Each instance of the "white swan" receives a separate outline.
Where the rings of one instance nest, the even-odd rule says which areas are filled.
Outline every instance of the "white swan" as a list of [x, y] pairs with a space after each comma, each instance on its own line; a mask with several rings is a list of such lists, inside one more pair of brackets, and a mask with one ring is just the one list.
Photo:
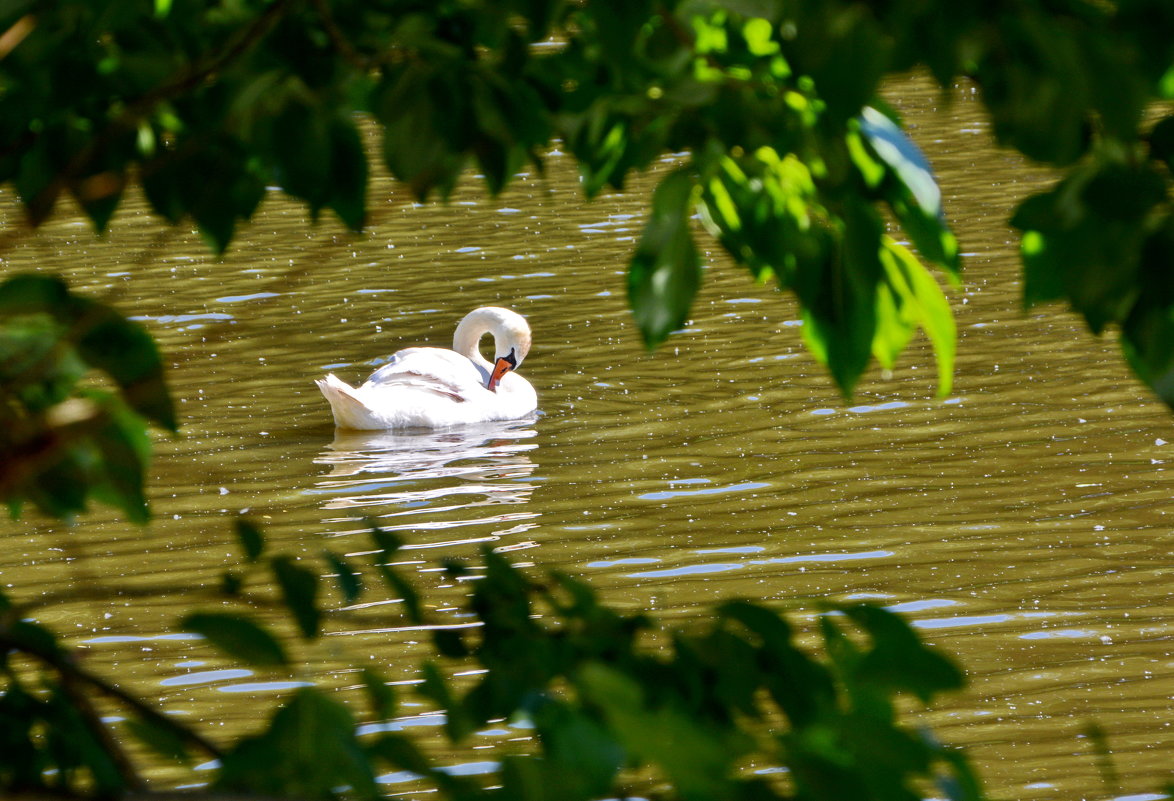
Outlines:
[[[315, 382], [329, 402], [337, 428], [369, 430], [412, 428], [439, 428], [525, 417], [537, 409], [537, 395], [529, 382], [512, 371], [521, 365], [531, 346], [531, 331], [524, 317], [506, 308], [480, 307], [467, 314], [456, 327], [452, 350], [432, 347], [410, 347], [397, 352], [356, 389], [331, 374]], [[487, 332], [494, 336], [496, 362], [491, 365], [478, 351], [479, 340]]]

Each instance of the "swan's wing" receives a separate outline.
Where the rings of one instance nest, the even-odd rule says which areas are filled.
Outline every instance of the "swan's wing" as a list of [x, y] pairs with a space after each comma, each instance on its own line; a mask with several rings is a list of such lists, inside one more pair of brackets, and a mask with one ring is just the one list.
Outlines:
[[485, 387], [488, 380], [471, 360], [453, 351], [440, 348], [422, 347], [413, 347], [396, 352], [388, 362], [373, 373], [361, 389], [366, 392], [396, 387], [409, 387], [438, 394], [459, 402], [468, 401], [487, 391]]

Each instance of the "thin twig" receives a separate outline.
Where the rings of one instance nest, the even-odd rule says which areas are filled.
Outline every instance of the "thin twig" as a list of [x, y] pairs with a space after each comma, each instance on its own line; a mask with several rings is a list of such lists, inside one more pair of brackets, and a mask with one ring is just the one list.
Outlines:
[[81, 669], [64, 649], [42, 647], [38, 643], [25, 640], [13, 641], [6, 635], [4, 622], [0, 620], [0, 647], [21, 651], [37, 658], [57, 671], [63, 678], [63, 685], [72, 682], [87, 684], [128, 707], [144, 719], [175, 734], [181, 739], [199, 748], [217, 759], [222, 759], [224, 754], [220, 748], [197, 732], [182, 725], [145, 702], [98, 676]]

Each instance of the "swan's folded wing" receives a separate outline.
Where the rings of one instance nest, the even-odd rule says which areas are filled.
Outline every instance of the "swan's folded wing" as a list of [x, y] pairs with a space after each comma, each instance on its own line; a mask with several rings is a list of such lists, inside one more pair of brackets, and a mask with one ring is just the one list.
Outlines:
[[468, 358], [447, 349], [424, 347], [414, 347], [399, 351], [392, 356], [389, 362], [374, 372], [360, 390], [371, 391], [395, 387], [409, 387], [438, 394], [461, 402], [470, 400], [485, 390], [487, 378]]

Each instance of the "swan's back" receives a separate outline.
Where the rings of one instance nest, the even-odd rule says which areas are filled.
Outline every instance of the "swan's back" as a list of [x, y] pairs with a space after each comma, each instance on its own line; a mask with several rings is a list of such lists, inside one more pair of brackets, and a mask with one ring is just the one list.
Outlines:
[[416, 388], [454, 397], [458, 401], [476, 396], [478, 388], [484, 390], [489, 374], [469, 359], [451, 350], [429, 347], [411, 347], [399, 351], [392, 355], [388, 362], [375, 371], [359, 389], [370, 391], [388, 389], [399, 386]]
[[530, 330], [523, 317], [505, 309], [484, 307], [468, 314], [458, 327], [456, 338], [463, 352], [431, 347], [410, 347], [397, 352], [359, 387], [352, 387], [332, 374], [315, 381], [331, 406], [336, 427], [363, 430], [448, 427], [477, 423], [524, 418], [537, 410], [537, 397], [533, 387], [522, 377], [511, 371], [502, 376], [494, 391], [488, 388], [492, 368], [475, 348], [483, 333], [493, 333], [500, 355], [511, 354], [519, 363], [530, 347]]

